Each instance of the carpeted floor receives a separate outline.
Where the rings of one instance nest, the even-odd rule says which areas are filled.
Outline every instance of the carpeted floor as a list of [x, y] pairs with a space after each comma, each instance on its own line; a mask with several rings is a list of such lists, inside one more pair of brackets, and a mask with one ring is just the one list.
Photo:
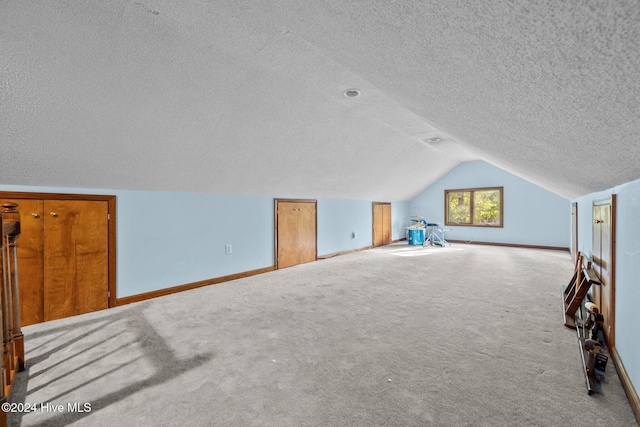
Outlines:
[[560, 286], [571, 278], [573, 265], [567, 252], [467, 245], [421, 248], [400, 243], [111, 309], [25, 328], [27, 368], [17, 379], [12, 401], [35, 406], [38, 411], [9, 415], [10, 426], [82, 426], [499, 426], [636, 426], [635, 421], [612, 363], [607, 365], [607, 380], [601, 393], [588, 397], [575, 332], [562, 326]]

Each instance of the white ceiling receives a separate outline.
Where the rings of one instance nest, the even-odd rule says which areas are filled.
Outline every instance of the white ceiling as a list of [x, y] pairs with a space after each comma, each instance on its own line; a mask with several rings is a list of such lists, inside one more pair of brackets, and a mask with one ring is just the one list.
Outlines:
[[[498, 2], [390, 0], [215, 0], [109, 0], [32, 2], [0, 0], [0, 184], [6, 184], [268, 195], [278, 197], [329, 197], [374, 200], [409, 200], [462, 161], [482, 159], [568, 198], [599, 191], [640, 177], [640, 4], [635, 0], [607, 2], [541, 0]], [[342, 94], [348, 87], [361, 89], [361, 97], [349, 98]], [[431, 144], [422, 141], [438, 136], [444, 141]]]

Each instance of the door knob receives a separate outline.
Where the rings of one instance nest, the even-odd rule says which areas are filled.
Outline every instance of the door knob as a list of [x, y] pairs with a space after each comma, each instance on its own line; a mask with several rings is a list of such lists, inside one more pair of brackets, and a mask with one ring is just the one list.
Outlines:
[[58, 217], [58, 214], [55, 212], [51, 212], [51, 214], [50, 212], [51, 216], [56, 217]]
[[595, 224], [599, 224], [605, 222], [602, 220], [597, 219], [596, 221], [595, 219]]

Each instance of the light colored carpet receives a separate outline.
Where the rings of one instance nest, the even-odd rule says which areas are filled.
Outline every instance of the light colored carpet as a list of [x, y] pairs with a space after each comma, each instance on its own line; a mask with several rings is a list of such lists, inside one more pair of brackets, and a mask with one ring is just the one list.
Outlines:
[[[560, 286], [571, 278], [573, 265], [567, 252], [466, 245], [422, 248], [400, 243], [112, 309], [25, 328], [27, 370], [19, 375], [12, 401], [38, 405], [38, 411], [10, 416], [10, 425], [157, 426], [444, 426], [636, 426], [612, 362], [607, 365], [607, 380], [601, 393], [588, 397], [575, 332], [562, 326]], [[69, 412], [69, 403], [90, 404], [91, 412]], [[54, 412], [41, 404], [63, 405], [63, 412]]]

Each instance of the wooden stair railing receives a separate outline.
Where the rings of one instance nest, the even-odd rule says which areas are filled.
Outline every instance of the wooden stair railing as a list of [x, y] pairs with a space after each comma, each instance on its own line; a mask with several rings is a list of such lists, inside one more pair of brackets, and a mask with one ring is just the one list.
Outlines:
[[[2, 262], [0, 263], [1, 277], [0, 306], [0, 328], [3, 336], [1, 378], [0, 405], [8, 401], [16, 373], [24, 370], [24, 337], [21, 329], [20, 318], [20, 301], [18, 277], [17, 246], [17, 240], [20, 234], [20, 215], [17, 209], [18, 205], [14, 203], [4, 203], [0, 210], [0, 228], [2, 232], [2, 238], [0, 244]], [[6, 426], [6, 414], [5, 410], [0, 410], [0, 427]]]

